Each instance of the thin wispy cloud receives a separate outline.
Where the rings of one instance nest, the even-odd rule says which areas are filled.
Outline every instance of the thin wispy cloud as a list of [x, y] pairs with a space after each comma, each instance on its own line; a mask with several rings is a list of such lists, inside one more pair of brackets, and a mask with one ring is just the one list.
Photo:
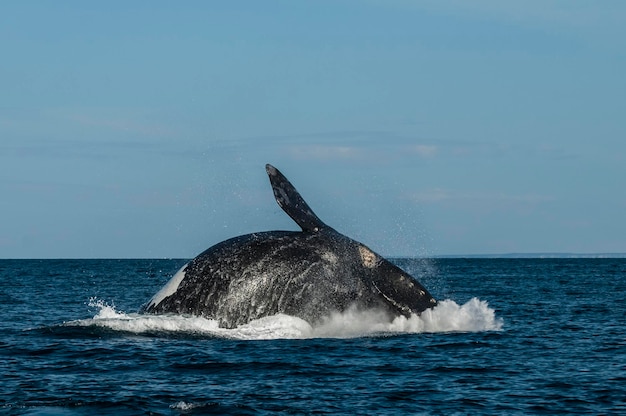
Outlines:
[[459, 203], [459, 204], [476, 202], [485, 203], [502, 203], [537, 204], [556, 201], [554, 196], [535, 194], [520, 194], [496, 193], [473, 191], [457, 191], [445, 189], [432, 189], [429, 190], [407, 194], [407, 198], [417, 203], [429, 204], [446, 202]]
[[151, 114], [146, 110], [134, 108], [95, 108], [43, 107], [41, 108], [20, 108], [6, 110], [4, 114], [0, 114], [0, 133], [8, 139], [18, 137], [22, 140], [32, 140], [58, 138], [80, 134], [80, 141], [96, 141], [103, 137], [110, 138], [153, 138], [178, 137], [182, 134], [175, 127], [160, 120], [158, 114]]
[[400, 160], [409, 160], [417, 158], [422, 159], [433, 158], [437, 156], [437, 146], [427, 145], [419, 145], [415, 146], [411, 145], [387, 143], [383, 145], [371, 143], [365, 143], [361, 145], [337, 145], [311, 144], [293, 145], [286, 148], [286, 153], [291, 157], [301, 160], [334, 161], [342, 160], [347, 161], [372, 163], [373, 162], [386, 164], [396, 162]]
[[172, 136], [178, 133], [170, 127], [156, 121], [146, 121], [138, 117], [126, 116], [126, 117], [101, 114], [90, 114], [72, 111], [65, 114], [65, 118], [69, 121], [99, 132], [106, 129], [116, 132], [130, 133], [135, 135], [157, 137]]
[[372, 153], [365, 149], [353, 146], [329, 145], [303, 145], [301, 146], [292, 146], [288, 149], [288, 153], [295, 159], [311, 159], [328, 161], [329, 160], [340, 160], [344, 159], [359, 160], [364, 160], [370, 158]]
[[525, 157], [529, 160], [539, 158], [557, 160], [570, 159], [578, 156], [573, 149], [546, 142], [511, 143], [496, 141], [477, 141], [458, 139], [429, 139], [407, 136], [390, 131], [343, 131], [339, 132], [304, 133], [287, 136], [268, 136], [234, 140], [217, 141], [216, 145], [228, 146], [236, 144], [240, 149], [262, 140], [266, 147], [274, 147], [280, 149], [281, 153], [299, 160], [371, 162], [384, 163], [417, 160], [440, 160], [461, 158], [465, 160], [491, 158], [514, 158]]
[[414, 152], [419, 156], [425, 158], [431, 158], [436, 156], [439, 150], [438, 146], [433, 145], [421, 144], [413, 147]]

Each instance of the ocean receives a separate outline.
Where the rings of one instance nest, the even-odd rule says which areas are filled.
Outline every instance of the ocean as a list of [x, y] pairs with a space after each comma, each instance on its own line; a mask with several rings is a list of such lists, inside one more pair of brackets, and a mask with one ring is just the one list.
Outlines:
[[214, 321], [195, 317], [141, 315], [137, 311], [187, 261], [174, 259], [158, 260], [0, 260], [0, 413], [20, 415], [131, 415], [227, 414], [250, 415], [281, 414], [437, 415], [564, 414], [626, 414], [626, 259], [395, 259], [391, 260], [416, 277], [441, 303], [423, 315], [386, 322], [376, 313], [350, 310], [330, 317], [316, 328], [297, 318], [283, 315], [269, 317], [232, 329], [221, 329]]

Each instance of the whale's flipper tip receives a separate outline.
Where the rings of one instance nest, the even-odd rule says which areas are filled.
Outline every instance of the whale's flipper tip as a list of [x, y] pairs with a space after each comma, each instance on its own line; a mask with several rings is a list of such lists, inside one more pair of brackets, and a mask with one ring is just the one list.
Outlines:
[[279, 206], [301, 227], [303, 231], [316, 232], [326, 226], [314, 213], [295, 188], [280, 171], [270, 164], [266, 164], [266, 171], [270, 180], [275, 198]]

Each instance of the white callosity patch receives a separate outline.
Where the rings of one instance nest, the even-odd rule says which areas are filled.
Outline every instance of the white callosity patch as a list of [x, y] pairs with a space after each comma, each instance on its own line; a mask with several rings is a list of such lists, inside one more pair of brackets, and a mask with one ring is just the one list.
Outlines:
[[257, 319], [232, 329], [221, 328], [216, 320], [198, 317], [174, 315], [130, 314], [116, 311], [114, 307], [101, 301], [93, 300], [89, 306], [101, 308], [93, 318], [67, 322], [62, 325], [73, 327], [104, 327], [116, 331], [142, 334], [149, 333], [162, 333], [226, 338], [248, 340], [271, 339], [344, 338], [367, 336], [379, 334], [432, 333], [445, 332], [477, 332], [502, 330], [503, 320], [495, 316], [495, 311], [484, 301], [474, 298], [461, 306], [451, 300], [443, 300], [434, 308], [425, 310], [421, 315], [412, 315], [408, 318], [401, 316], [392, 320], [386, 313], [375, 310], [362, 310], [352, 307], [341, 313], [331, 313], [317, 325], [313, 326], [303, 319], [283, 314], [278, 314]]
[[160, 291], [155, 294], [148, 304], [149, 308], [150, 307], [157, 305], [166, 298], [170, 296], [176, 292], [180, 284], [185, 276], [185, 270], [188, 264], [185, 264], [166, 284]]
[[377, 258], [376, 254], [363, 245], [359, 245], [359, 251], [362, 261], [363, 265], [368, 268], [373, 268], [376, 266], [377, 262]]

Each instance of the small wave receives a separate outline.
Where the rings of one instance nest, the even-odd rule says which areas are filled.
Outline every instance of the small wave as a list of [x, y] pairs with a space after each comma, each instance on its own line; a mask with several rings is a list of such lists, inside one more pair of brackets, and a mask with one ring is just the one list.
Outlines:
[[255, 414], [259, 413], [254, 409], [245, 405], [229, 405], [216, 402], [190, 402], [180, 401], [168, 406], [173, 410], [181, 414], [194, 414], [198, 413], [205, 414], [236, 414], [240, 415]]
[[496, 331], [501, 329], [503, 325], [502, 319], [495, 316], [495, 311], [484, 301], [474, 298], [462, 305], [450, 300], [441, 300], [436, 307], [425, 311], [420, 315], [413, 315], [408, 318], [401, 316], [390, 322], [386, 313], [373, 310], [359, 310], [352, 308], [340, 313], [333, 313], [327, 317], [318, 325], [312, 326], [304, 320], [296, 317], [280, 314], [257, 319], [233, 329], [220, 328], [218, 321], [201, 317], [174, 315], [162, 315], [127, 313], [117, 311], [114, 306], [100, 300], [91, 299], [89, 306], [99, 308], [98, 312], [93, 318], [66, 322], [63, 327], [97, 327], [120, 332], [146, 335], [155, 334], [167, 334], [183, 336], [197, 336], [249, 340], [325, 338], [347, 338], [387, 334]]
[[217, 403], [211, 403], [213, 402], [205, 403], [193, 403], [189, 402], [179, 401], [169, 406], [171, 410], [172, 409], [180, 411], [187, 412], [200, 408], [213, 406], [217, 406]]

